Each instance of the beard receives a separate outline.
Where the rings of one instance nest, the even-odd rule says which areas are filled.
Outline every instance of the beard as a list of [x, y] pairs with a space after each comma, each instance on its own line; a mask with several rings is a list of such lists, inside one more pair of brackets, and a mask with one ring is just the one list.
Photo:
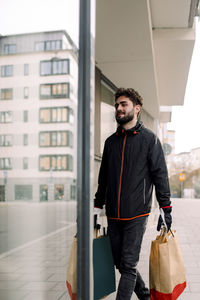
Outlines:
[[117, 122], [119, 125], [123, 125], [133, 120], [134, 118], [134, 114], [132, 110], [131, 112], [130, 112], [126, 115], [123, 117], [122, 117], [117, 116], [117, 113], [115, 117]]

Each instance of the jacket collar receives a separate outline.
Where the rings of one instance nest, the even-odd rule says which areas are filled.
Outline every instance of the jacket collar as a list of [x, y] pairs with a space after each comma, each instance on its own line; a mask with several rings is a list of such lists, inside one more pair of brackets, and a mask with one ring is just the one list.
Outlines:
[[118, 126], [116, 133], [116, 135], [124, 135], [122, 134], [134, 135], [138, 134], [144, 126], [142, 122], [143, 121], [137, 121], [136, 126], [133, 127], [133, 128], [126, 130], [120, 125], [121, 126]]

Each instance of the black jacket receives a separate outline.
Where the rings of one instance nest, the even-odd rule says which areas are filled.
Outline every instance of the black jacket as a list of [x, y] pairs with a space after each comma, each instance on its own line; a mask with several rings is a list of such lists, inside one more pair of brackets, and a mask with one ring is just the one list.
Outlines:
[[151, 209], [153, 184], [155, 185], [156, 197], [160, 207], [166, 207], [170, 206], [170, 193], [168, 179], [168, 174], [164, 155], [160, 141], [154, 133], [145, 127], [140, 121], [136, 125], [133, 129], [127, 130], [118, 127], [117, 131], [108, 138], [105, 142], [104, 150], [99, 174], [98, 185], [98, 189], [95, 195], [95, 207], [102, 208], [105, 203], [106, 207], [106, 214], [108, 218], [117, 219], [133, 219], [140, 216], [149, 214]]

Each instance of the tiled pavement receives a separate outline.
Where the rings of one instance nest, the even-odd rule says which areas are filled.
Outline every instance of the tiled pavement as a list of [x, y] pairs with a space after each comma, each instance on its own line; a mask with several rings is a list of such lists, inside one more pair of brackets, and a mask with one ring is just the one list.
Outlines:
[[[72, 224], [68, 224], [63, 228], [48, 236], [24, 247], [6, 256], [0, 256], [0, 300], [69, 300], [65, 285], [67, 256], [71, 243], [72, 237], [75, 232], [75, 226]], [[200, 300], [200, 236], [199, 232], [200, 226], [200, 220], [199, 216], [200, 208], [200, 200], [194, 199], [172, 199], [173, 209], [173, 229], [177, 230], [184, 257], [187, 276], [187, 287], [185, 291], [179, 298], [181, 300]], [[151, 240], [155, 239], [156, 233], [155, 226], [148, 226], [144, 239], [138, 268], [148, 285], [148, 263]], [[115, 300], [115, 293], [105, 298], [107, 300]], [[132, 300], [137, 298], [133, 295]]]

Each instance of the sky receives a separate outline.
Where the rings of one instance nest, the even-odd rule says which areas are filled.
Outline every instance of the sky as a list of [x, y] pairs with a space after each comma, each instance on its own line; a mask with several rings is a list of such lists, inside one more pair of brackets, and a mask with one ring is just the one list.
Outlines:
[[73, 41], [78, 45], [78, 16], [79, 0], [0, 0], [0, 34], [2, 35], [43, 31], [48, 31], [55, 30], [64, 29], [73, 37]]
[[[21, 33], [65, 29], [72, 38], [76, 45], [78, 45], [78, 16], [79, 0], [0, 0], [0, 34], [5, 35]], [[200, 146], [200, 134], [198, 134], [198, 129], [200, 129], [200, 59], [200, 22], [197, 22], [197, 27], [196, 40], [190, 69], [184, 102], [184, 106], [173, 107], [172, 114], [172, 122], [168, 124], [168, 129], [176, 130], [176, 136], [175, 151], [176, 153], [188, 151], [192, 149]]]

